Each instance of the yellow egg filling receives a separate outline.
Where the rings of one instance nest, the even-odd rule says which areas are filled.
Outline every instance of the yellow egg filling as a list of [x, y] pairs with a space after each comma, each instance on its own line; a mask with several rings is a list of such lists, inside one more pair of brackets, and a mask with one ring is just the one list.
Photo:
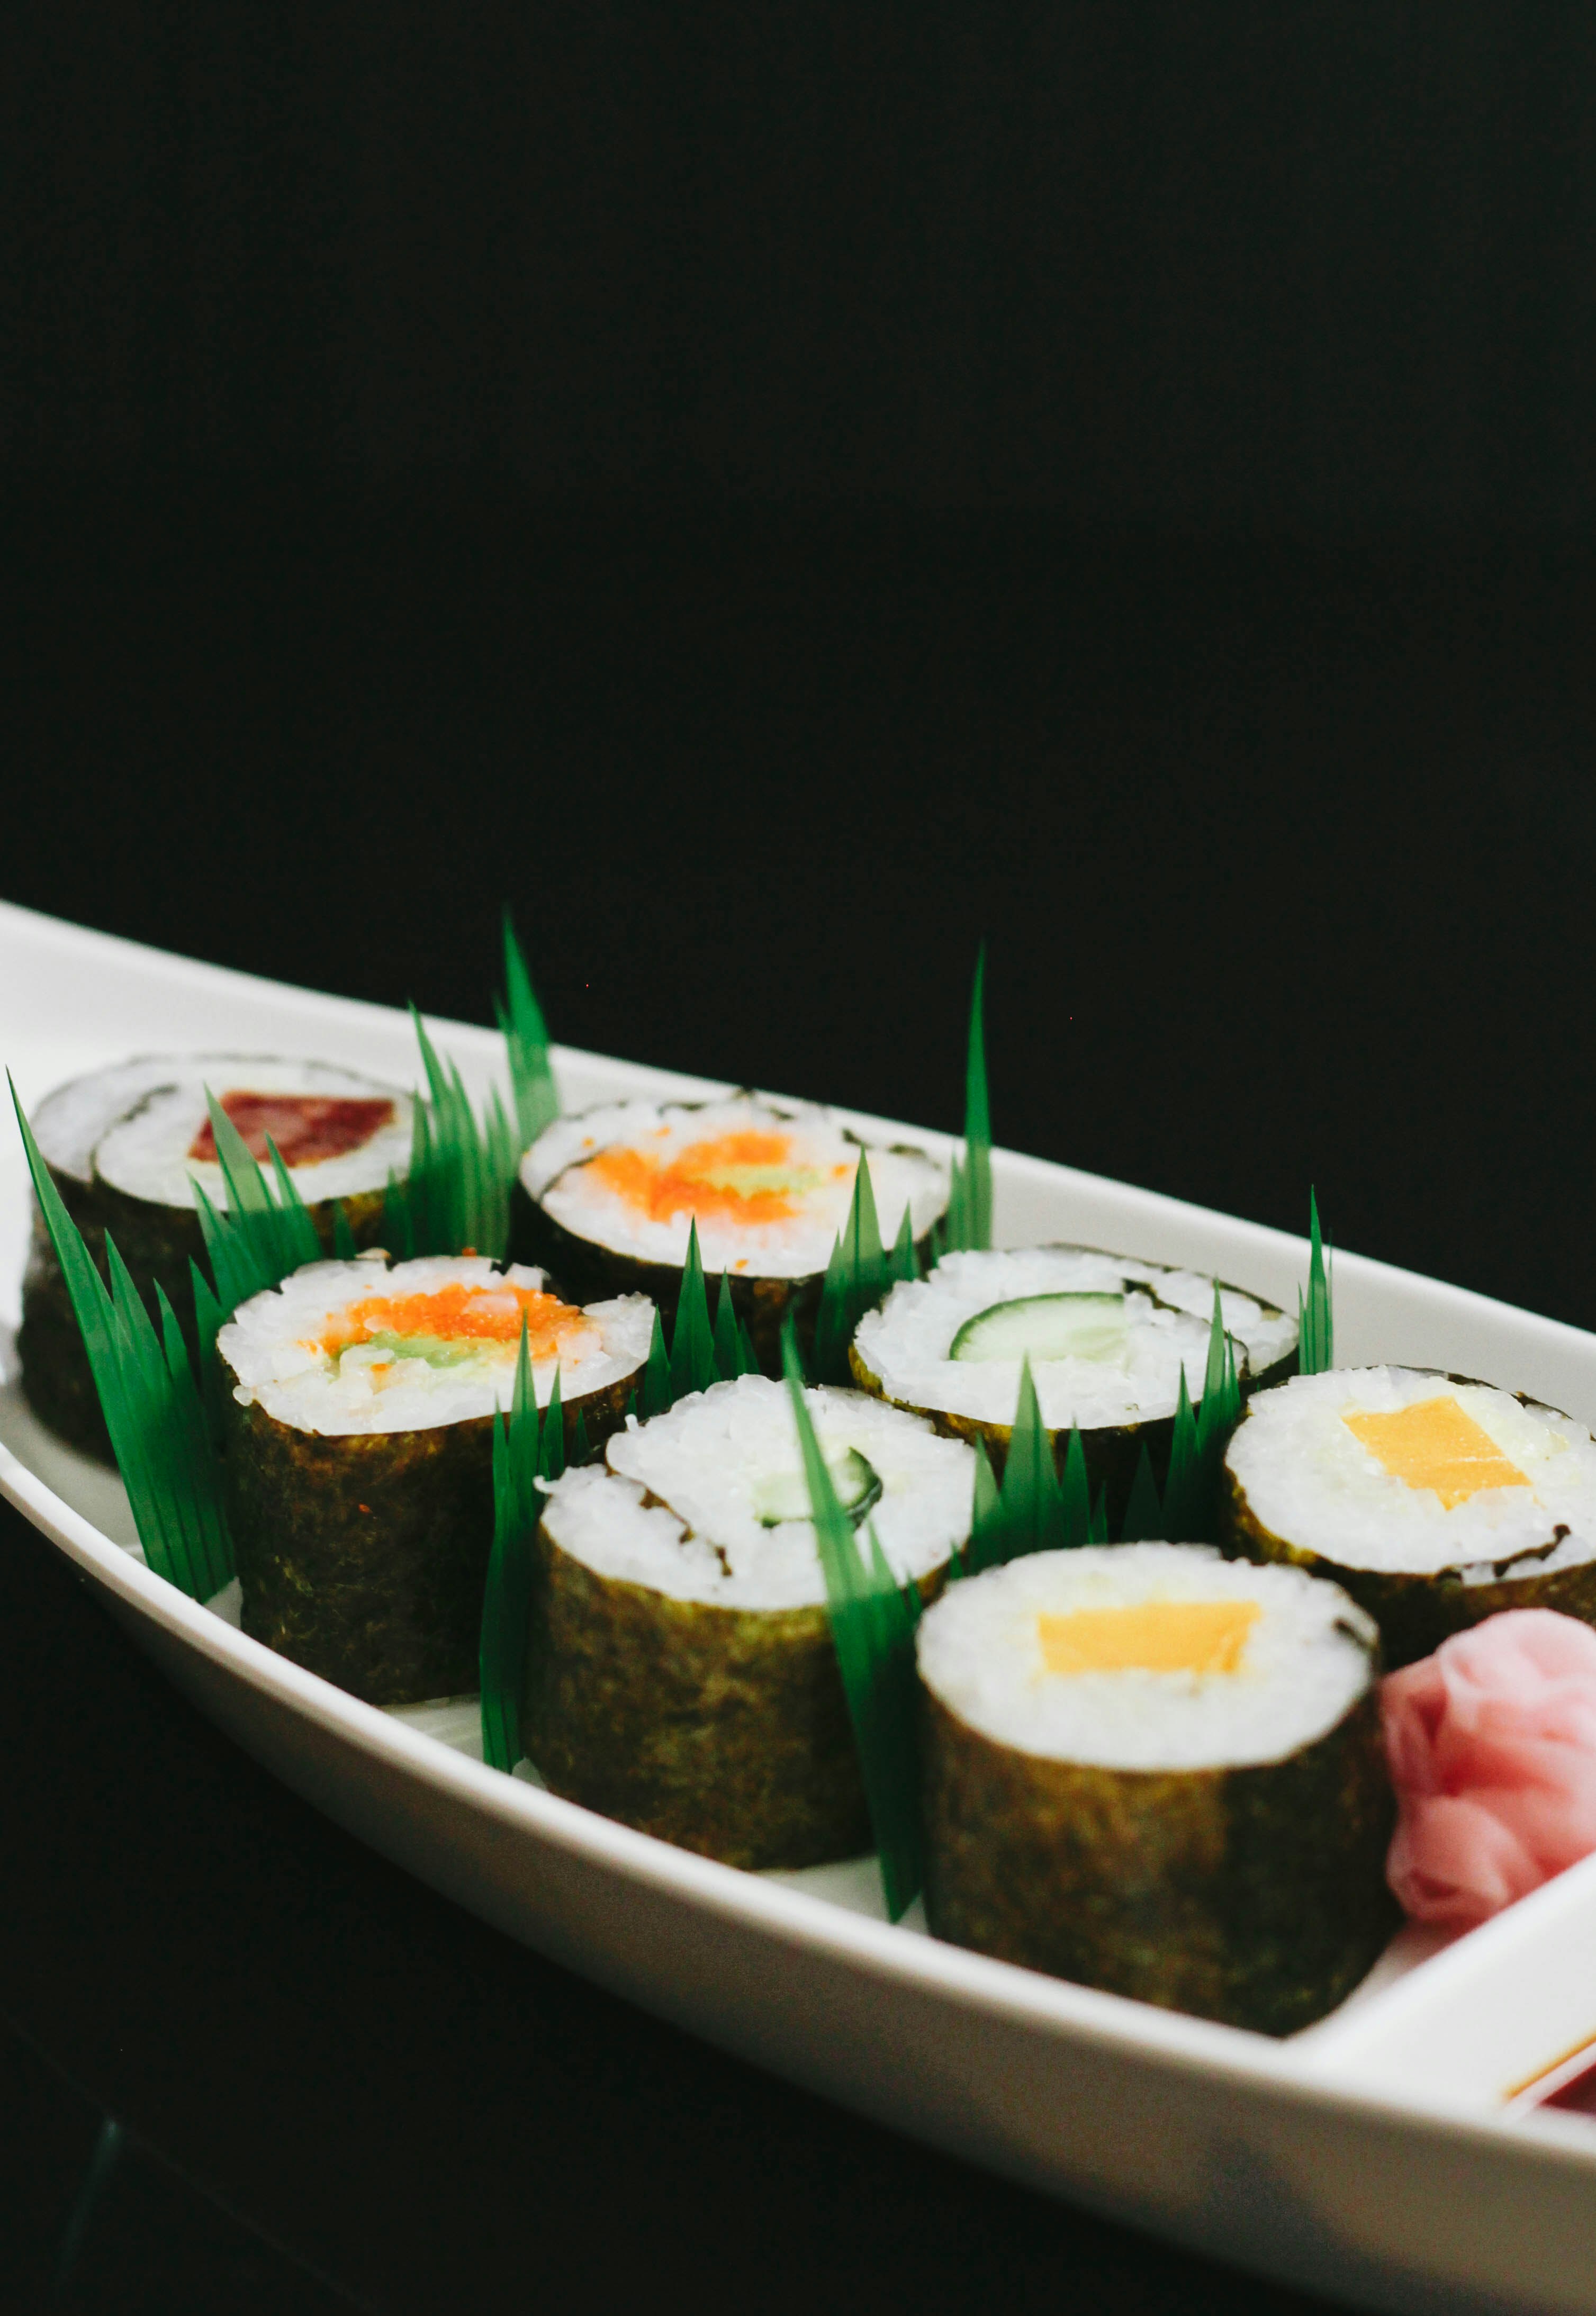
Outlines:
[[1040, 1614], [1036, 1620], [1046, 1670], [1065, 1675], [1134, 1670], [1207, 1674], [1236, 1671], [1252, 1627], [1261, 1612], [1257, 1602], [1239, 1600], [1207, 1601], [1152, 1600], [1119, 1607], [1079, 1609], [1062, 1615]]
[[1342, 1421], [1386, 1472], [1410, 1487], [1432, 1491], [1449, 1510], [1485, 1489], [1529, 1486], [1527, 1475], [1505, 1456], [1484, 1429], [1450, 1396], [1437, 1396], [1391, 1412], [1344, 1412]]

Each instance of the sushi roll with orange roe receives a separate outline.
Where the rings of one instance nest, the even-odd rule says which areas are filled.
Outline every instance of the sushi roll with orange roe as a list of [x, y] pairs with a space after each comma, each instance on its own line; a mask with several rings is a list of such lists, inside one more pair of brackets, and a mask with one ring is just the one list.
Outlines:
[[702, 1104], [623, 1101], [556, 1120], [534, 1143], [522, 1160], [517, 1195], [516, 1251], [548, 1266], [582, 1295], [645, 1292], [673, 1315], [695, 1225], [705, 1273], [728, 1277], [736, 1309], [766, 1371], [779, 1372], [780, 1328], [790, 1309], [803, 1338], [812, 1329], [828, 1259], [848, 1221], [861, 1150], [866, 1148], [882, 1240], [891, 1245], [905, 1216], [923, 1262], [930, 1257], [932, 1232], [947, 1206], [948, 1177], [943, 1166], [918, 1149], [863, 1144], [823, 1107], [777, 1103], [743, 1091]]
[[476, 1690], [482, 1600], [493, 1528], [492, 1429], [497, 1409], [510, 1406], [523, 1326], [539, 1406], [548, 1407], [557, 1370], [568, 1446], [579, 1419], [589, 1445], [599, 1446], [620, 1424], [648, 1358], [654, 1306], [634, 1296], [579, 1308], [554, 1296], [541, 1269], [496, 1268], [482, 1257], [424, 1258], [393, 1267], [379, 1252], [352, 1261], [311, 1264], [240, 1306], [217, 1340], [228, 1391], [226, 1465], [245, 1633], [371, 1703], [394, 1706]]

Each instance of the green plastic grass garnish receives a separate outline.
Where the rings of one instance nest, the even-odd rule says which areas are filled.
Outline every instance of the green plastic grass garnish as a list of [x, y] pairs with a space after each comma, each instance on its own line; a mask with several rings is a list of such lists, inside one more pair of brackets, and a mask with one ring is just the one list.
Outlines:
[[691, 1222], [688, 1251], [673, 1332], [671, 1350], [671, 1377], [673, 1402], [692, 1392], [703, 1391], [720, 1377], [714, 1334], [709, 1319], [706, 1286], [695, 1219]]
[[157, 1287], [158, 1333], [109, 1234], [106, 1240], [110, 1288], [102, 1278], [43, 1162], [13, 1085], [12, 1094], [35, 1189], [78, 1323], [113, 1448], [147, 1563], [153, 1571], [197, 1600], [208, 1600], [227, 1585], [234, 1572], [233, 1552], [204, 1406], [178, 1323], [165, 1293]]
[[533, 1572], [532, 1539], [541, 1510], [536, 1482], [539, 1473], [540, 1432], [524, 1317], [511, 1408], [495, 1420], [493, 1437], [494, 1533], [485, 1590], [479, 1654], [482, 1745], [485, 1762], [503, 1771], [512, 1771], [522, 1756], [521, 1706]]
[[521, 1704], [533, 1573], [533, 1539], [542, 1509], [539, 1483], [558, 1480], [569, 1462], [584, 1462], [588, 1452], [584, 1423], [580, 1410], [573, 1431], [571, 1456], [566, 1459], [560, 1373], [557, 1366], [548, 1407], [539, 1420], [525, 1320], [523, 1316], [511, 1409], [496, 1415], [493, 1432], [494, 1533], [485, 1590], [479, 1654], [481, 1725], [484, 1759], [488, 1765], [510, 1772], [522, 1757]]
[[729, 1380], [745, 1374], [758, 1373], [758, 1364], [747, 1328], [736, 1315], [728, 1271], [723, 1270], [718, 1298], [714, 1328], [715, 1357], [719, 1376]]
[[964, 1154], [952, 1158], [950, 1204], [939, 1237], [939, 1252], [991, 1248], [993, 1204], [991, 1125], [984, 1036], [984, 989], [985, 943], [978, 950], [973, 986], [967, 1057]]
[[971, 1539], [963, 1558], [962, 1574], [974, 1574], [1036, 1551], [1071, 1548], [1108, 1540], [1102, 1493], [1092, 1502], [1083, 1442], [1078, 1427], [1072, 1427], [1066, 1446], [1062, 1480], [1057, 1468], [1053, 1439], [1043, 1424], [1028, 1357], [1021, 1363], [1017, 1407], [1001, 1485], [994, 1482], [984, 1443], [978, 1445]]
[[865, 1532], [869, 1554], [861, 1553], [851, 1521], [840, 1504], [807, 1406], [795, 1334], [789, 1317], [782, 1332], [783, 1370], [790, 1393], [826, 1590], [827, 1612], [860, 1766], [877, 1847], [888, 1919], [898, 1920], [922, 1885], [922, 1855], [914, 1644], [922, 1603], [913, 1581], [900, 1588], [886, 1560], [872, 1522]]
[[1226, 1447], [1241, 1413], [1242, 1401], [1233, 1340], [1225, 1331], [1219, 1287], [1216, 1285], [1203, 1394], [1194, 1411], [1182, 1368], [1172, 1435], [1171, 1460], [1164, 1487], [1163, 1537], [1171, 1542], [1214, 1541], [1217, 1528], [1219, 1475]]
[[503, 922], [505, 994], [495, 1004], [498, 1024], [505, 1040], [521, 1149], [523, 1153], [559, 1112], [559, 1101], [551, 1070], [546, 1024], [506, 906]]
[[1140, 1448], [1130, 1493], [1121, 1525], [1119, 1540], [1123, 1543], [1160, 1539], [1164, 1532], [1164, 1513], [1157, 1487], [1154, 1479], [1146, 1443]]
[[847, 1385], [851, 1380], [847, 1351], [860, 1318], [881, 1301], [896, 1281], [919, 1275], [907, 1207], [890, 1255], [883, 1248], [867, 1152], [861, 1146], [848, 1222], [834, 1243], [825, 1278], [816, 1319], [811, 1364], [814, 1382]]
[[321, 1260], [323, 1252], [313, 1222], [292, 1176], [271, 1138], [267, 1139], [278, 1189], [274, 1198], [263, 1172], [235, 1124], [207, 1089], [206, 1099], [227, 1195], [227, 1209], [219, 1212], [200, 1184], [194, 1184], [195, 1199], [221, 1321], [254, 1295], [274, 1287], [301, 1265]]
[[1328, 1274], [1315, 1190], [1310, 1188], [1310, 1266], [1306, 1297], [1298, 1292], [1299, 1332], [1299, 1372], [1306, 1376], [1326, 1371], [1333, 1367], [1333, 1319], [1332, 1279]]
[[390, 1252], [402, 1260], [424, 1255], [456, 1255], [469, 1248], [499, 1262], [508, 1246], [511, 1190], [521, 1155], [516, 1132], [495, 1086], [481, 1120], [474, 1112], [457, 1063], [442, 1063], [415, 1006], [411, 1008], [430, 1096], [414, 1102], [411, 1162], [405, 1181], [390, 1175], [383, 1222]]
[[390, 1253], [401, 1260], [428, 1254], [454, 1255], [469, 1249], [502, 1262], [508, 1248], [512, 1192], [522, 1153], [560, 1110], [549, 1060], [546, 1025], [507, 909], [503, 922], [506, 993], [495, 1002], [498, 1022], [505, 1042], [514, 1116], [510, 1117], [498, 1087], [494, 1088], [480, 1119], [472, 1109], [458, 1064], [442, 1063], [415, 1006], [411, 1007], [429, 1093], [414, 1104], [411, 1160], [406, 1179], [389, 1177], [383, 1225]]

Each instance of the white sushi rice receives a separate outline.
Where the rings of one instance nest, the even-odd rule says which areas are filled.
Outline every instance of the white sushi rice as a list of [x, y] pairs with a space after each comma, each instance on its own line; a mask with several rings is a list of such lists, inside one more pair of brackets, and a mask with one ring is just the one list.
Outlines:
[[[825, 1108], [814, 1105], [777, 1106], [741, 1094], [699, 1106], [628, 1101], [555, 1120], [522, 1161], [522, 1183], [554, 1220], [574, 1234], [638, 1260], [681, 1266], [687, 1258], [691, 1215], [686, 1206], [665, 1219], [647, 1216], [583, 1163], [607, 1147], [634, 1147], [666, 1165], [696, 1145], [749, 1131], [789, 1136], [794, 1166], [810, 1171], [815, 1180], [789, 1200], [798, 1210], [785, 1220], [754, 1225], [710, 1212], [698, 1216], [699, 1245], [706, 1272], [795, 1279], [823, 1271], [848, 1220], [860, 1146]], [[948, 1175], [943, 1166], [923, 1153], [869, 1145], [870, 1178], [883, 1243], [892, 1245], [907, 1206], [914, 1237], [923, 1237], [948, 1205]]]
[[[682, 1599], [736, 1608], [774, 1610], [824, 1605], [826, 1592], [812, 1521], [803, 1519], [762, 1526], [757, 1507], [771, 1483], [798, 1480], [804, 1468], [788, 1388], [763, 1376], [747, 1376], [690, 1396], [646, 1425], [632, 1424], [609, 1442], [608, 1466], [571, 1469], [549, 1492], [544, 1523], [557, 1546], [599, 1573]], [[866, 1457], [882, 1481], [882, 1495], [859, 1528], [862, 1546], [872, 1526], [890, 1568], [900, 1581], [925, 1576], [944, 1564], [970, 1528], [975, 1456], [963, 1443], [940, 1438], [926, 1422], [851, 1391], [812, 1387], [805, 1396], [823, 1453], [833, 1465], [852, 1449]]]
[[[1500, 1563], [1552, 1542], [1559, 1527], [1568, 1531], [1545, 1558], [1526, 1562], [1520, 1573], [1541, 1573], [1582, 1564], [1596, 1554], [1596, 1442], [1584, 1426], [1564, 1414], [1481, 1384], [1454, 1384], [1435, 1372], [1377, 1366], [1300, 1377], [1255, 1396], [1227, 1451], [1226, 1465], [1243, 1487], [1250, 1511], [1271, 1534], [1346, 1568], [1423, 1575], [1460, 1569], [1466, 1582], [1493, 1582]], [[1449, 1508], [1433, 1489], [1413, 1486], [1385, 1467], [1342, 1420], [1351, 1412], [1386, 1413], [1441, 1396], [1453, 1398], [1530, 1484], [1485, 1489]]]
[[[1279, 1760], [1319, 1739], [1337, 1724], [1370, 1683], [1375, 1625], [1338, 1587], [1292, 1567], [1228, 1563], [1206, 1546], [1144, 1543], [1031, 1554], [951, 1586], [922, 1620], [918, 1639], [919, 1674], [932, 1695], [963, 1723], [1001, 1745], [1048, 1759], [1130, 1770], [1190, 1770]], [[1202, 1672], [1133, 1670], [1062, 1673], [1048, 1670], [1038, 1618], [1155, 1602], [1254, 1602], [1259, 1608], [1235, 1671]]]
[[297, 1187], [308, 1204], [382, 1189], [392, 1172], [404, 1176], [408, 1168], [412, 1129], [411, 1098], [398, 1090], [334, 1065], [275, 1057], [198, 1056], [170, 1066], [170, 1074], [139, 1101], [126, 1104], [94, 1149], [94, 1171], [108, 1186], [140, 1199], [176, 1207], [193, 1207], [196, 1181], [217, 1205], [226, 1204], [225, 1183], [218, 1162], [192, 1158], [190, 1149], [208, 1123], [206, 1088], [219, 1100], [229, 1091], [390, 1100], [394, 1118], [357, 1148], [344, 1154], [290, 1167]]
[[[432, 1367], [424, 1357], [397, 1358], [370, 1345], [354, 1344], [336, 1358], [320, 1347], [330, 1322], [354, 1303], [430, 1294], [457, 1282], [470, 1287], [547, 1291], [543, 1271], [516, 1265], [501, 1273], [484, 1257], [430, 1257], [389, 1267], [379, 1252], [350, 1261], [314, 1263], [241, 1305], [218, 1336], [218, 1350], [236, 1377], [234, 1397], [298, 1430], [330, 1436], [423, 1430], [483, 1417], [511, 1404], [520, 1342], [483, 1340], [461, 1365]], [[655, 1306], [646, 1297], [630, 1296], [586, 1307], [596, 1340], [583, 1354], [533, 1361], [533, 1380], [539, 1405], [548, 1404], [557, 1365], [563, 1404], [612, 1385], [645, 1366], [652, 1337]]]
[[[946, 1255], [924, 1281], [898, 1283], [880, 1309], [863, 1317], [854, 1338], [860, 1355], [891, 1399], [908, 1405], [1005, 1425], [1015, 1418], [1021, 1372], [1020, 1359], [957, 1360], [950, 1357], [953, 1339], [967, 1320], [1001, 1303], [1053, 1293], [1124, 1292], [1127, 1325], [1123, 1353], [1116, 1358], [1032, 1360], [1032, 1372], [1043, 1421], [1050, 1429], [1112, 1427], [1168, 1416], [1176, 1409], [1182, 1367], [1193, 1403], [1200, 1397], [1205, 1380], [1214, 1289], [1213, 1279], [1092, 1250], [1043, 1245], [1024, 1250], [966, 1252]], [[1225, 1326], [1235, 1340], [1238, 1369], [1244, 1377], [1273, 1365], [1296, 1341], [1296, 1323], [1231, 1289], [1221, 1296]]]

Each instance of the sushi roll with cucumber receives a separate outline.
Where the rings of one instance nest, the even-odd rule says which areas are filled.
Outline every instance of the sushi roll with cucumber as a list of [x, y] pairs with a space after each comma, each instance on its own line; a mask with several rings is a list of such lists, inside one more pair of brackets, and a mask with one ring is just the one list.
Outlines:
[[[1144, 1444], [1156, 1483], [1165, 1481], [1182, 1373], [1193, 1403], [1204, 1388], [1216, 1281], [1208, 1276], [1083, 1248], [1046, 1245], [1021, 1250], [962, 1252], [946, 1255], [925, 1279], [897, 1283], [881, 1308], [862, 1318], [850, 1355], [860, 1387], [928, 1417], [950, 1434], [983, 1441], [1001, 1474], [1016, 1412], [1022, 1359], [1029, 1359], [1042, 1420], [1062, 1460], [1069, 1429], [1080, 1426], [1092, 1488], [1106, 1486], [1109, 1516], [1116, 1525], [1124, 1512]], [[1220, 1303], [1244, 1392], [1282, 1379], [1296, 1368], [1296, 1321], [1256, 1296], [1223, 1285]]]
[[[370, 1243], [378, 1233], [388, 1175], [406, 1172], [410, 1147], [411, 1104], [407, 1095], [354, 1073], [325, 1064], [272, 1056], [212, 1054], [147, 1056], [82, 1076], [53, 1091], [31, 1115], [32, 1130], [53, 1181], [103, 1276], [107, 1231], [153, 1313], [157, 1283], [190, 1332], [194, 1307], [188, 1264], [205, 1252], [192, 1188], [197, 1180], [219, 1208], [227, 1200], [206, 1100], [209, 1087], [259, 1161], [267, 1162], [269, 1135], [297, 1182], [325, 1247], [332, 1246], [333, 1201], [342, 1200], [357, 1245]], [[23, 1386], [35, 1414], [69, 1444], [110, 1461], [111, 1448], [69, 1295], [36, 1204], [18, 1341]]]
[[[729, 1277], [735, 1308], [766, 1372], [779, 1373], [780, 1324], [790, 1308], [805, 1340], [812, 1327], [832, 1247], [848, 1222], [862, 1144], [823, 1107], [773, 1104], [747, 1092], [704, 1103], [620, 1102], [555, 1120], [531, 1147], [521, 1163], [515, 1248], [585, 1294], [646, 1291], [673, 1317], [695, 1224], [704, 1271]], [[867, 1151], [882, 1240], [891, 1246], [905, 1215], [923, 1262], [929, 1258], [932, 1232], [948, 1205], [947, 1170], [920, 1150], [870, 1145]]]
[[493, 1530], [492, 1443], [495, 1410], [510, 1407], [523, 1327], [539, 1406], [548, 1406], [557, 1371], [568, 1450], [580, 1423], [591, 1446], [620, 1423], [646, 1362], [655, 1314], [641, 1296], [575, 1308], [550, 1293], [544, 1273], [469, 1257], [422, 1258], [391, 1268], [379, 1252], [355, 1260], [311, 1264], [241, 1305], [217, 1338], [226, 1385], [226, 1474], [245, 1633], [370, 1703], [397, 1706], [476, 1689], [482, 1602]]
[[1279, 2035], [1309, 2025], [1344, 1998], [1374, 1964], [1398, 1920], [1383, 1873], [1395, 1812], [1382, 1751], [1376, 1689], [1379, 1646], [1373, 1624], [1339, 1588], [1291, 1567], [1228, 1563], [1208, 1547], [1149, 1543], [1031, 1554], [950, 1587], [920, 1624], [927, 1919], [934, 1935], [1002, 1959], [1147, 2002]]
[[1341, 1583], [1380, 1624], [1387, 1661], [1397, 1667], [1431, 1653], [1449, 1635], [1507, 1608], [1549, 1608], [1596, 1625], [1596, 1440], [1583, 1423], [1525, 1396], [1432, 1370], [1386, 1366], [1303, 1376], [1253, 1399], [1226, 1450], [1223, 1494], [1226, 1547], [1260, 1560], [1293, 1562]]
[[[785, 1385], [755, 1375], [721, 1383], [611, 1439], [604, 1465], [570, 1470], [550, 1489], [535, 1546], [536, 1573], [522, 1730], [529, 1756], [554, 1792], [678, 1845], [745, 1868], [797, 1867], [861, 1853], [871, 1846], [869, 1813], [825, 1607], [826, 1597], [790, 1399]], [[920, 1421], [851, 1391], [812, 1387], [806, 1399], [841, 1502], [856, 1526], [869, 1524], [895, 1575], [932, 1595], [970, 1528], [974, 1455]]]

